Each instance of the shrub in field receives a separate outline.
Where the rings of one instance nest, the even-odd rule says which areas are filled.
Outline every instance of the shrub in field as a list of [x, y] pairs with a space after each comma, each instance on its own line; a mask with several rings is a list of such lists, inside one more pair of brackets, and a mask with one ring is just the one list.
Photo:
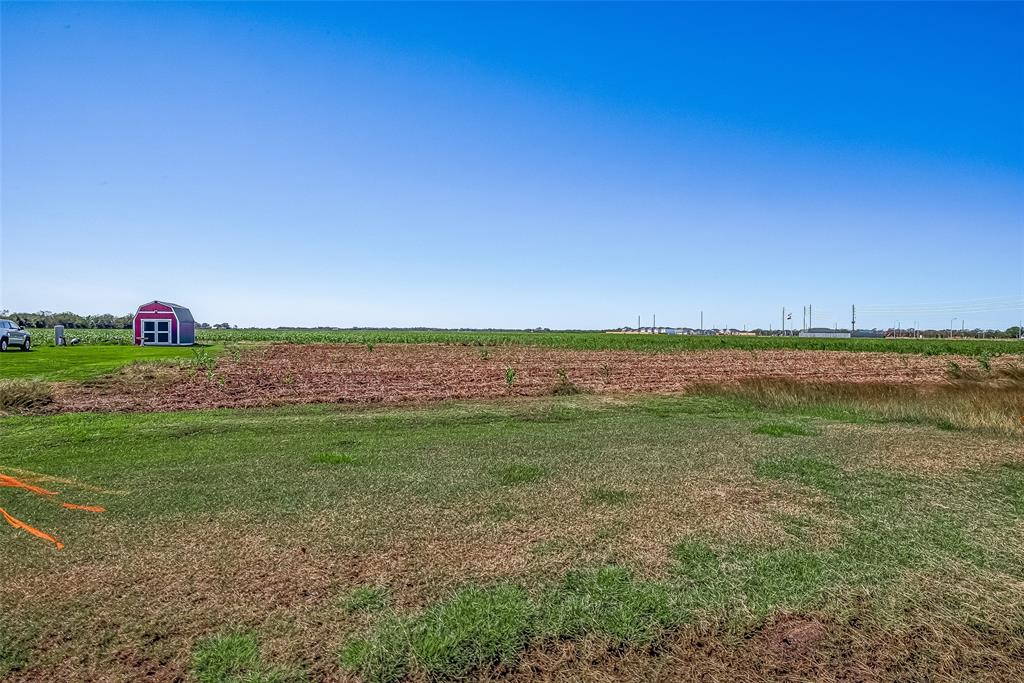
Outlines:
[[508, 392], [511, 392], [516, 378], [517, 372], [514, 368], [508, 367], [505, 371], [505, 380]]
[[37, 380], [27, 379], [13, 379], [11, 380], [0, 380], [0, 412], [30, 411], [46, 406], [53, 402], [53, 394], [52, 389], [48, 383]]
[[550, 392], [554, 395], [574, 395], [582, 393], [579, 387], [569, 380], [567, 373], [565, 369], [558, 369], [557, 374], [558, 380]]
[[193, 370], [209, 372], [213, 370], [216, 364], [216, 357], [208, 351], [205, 347], [194, 347], [192, 350], [193, 356], [190, 360], [190, 365]]

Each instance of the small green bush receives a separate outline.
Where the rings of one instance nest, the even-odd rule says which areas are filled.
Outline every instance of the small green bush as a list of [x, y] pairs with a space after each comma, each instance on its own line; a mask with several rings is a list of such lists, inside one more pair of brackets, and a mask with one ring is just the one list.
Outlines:
[[576, 395], [583, 392], [576, 384], [569, 380], [566, 369], [557, 369], [557, 382], [551, 390], [551, 394], [560, 396], [569, 395]]

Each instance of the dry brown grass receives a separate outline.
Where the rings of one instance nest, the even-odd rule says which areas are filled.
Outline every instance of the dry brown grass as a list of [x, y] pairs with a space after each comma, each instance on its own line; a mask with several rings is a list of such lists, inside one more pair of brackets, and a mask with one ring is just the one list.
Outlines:
[[1024, 435], [1024, 369], [1014, 365], [1008, 365], [987, 371], [958, 371], [945, 382], [932, 384], [857, 383], [811, 382], [783, 379], [749, 379], [730, 385], [703, 385], [696, 390], [725, 394], [749, 400], [761, 407], [774, 410], [804, 409], [829, 418], [844, 413], [865, 419], [877, 418], [888, 421], [928, 423], [951, 429], [965, 429], [1009, 435]]
[[32, 412], [49, 406], [54, 400], [53, 392], [49, 383], [30, 379], [12, 379], [10, 380], [0, 380], [0, 413]]

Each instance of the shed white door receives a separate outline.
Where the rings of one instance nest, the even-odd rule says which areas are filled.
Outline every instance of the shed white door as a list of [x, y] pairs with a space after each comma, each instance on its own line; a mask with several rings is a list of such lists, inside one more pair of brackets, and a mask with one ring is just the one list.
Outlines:
[[150, 320], [142, 320], [143, 340], [145, 344], [170, 344], [170, 320]]

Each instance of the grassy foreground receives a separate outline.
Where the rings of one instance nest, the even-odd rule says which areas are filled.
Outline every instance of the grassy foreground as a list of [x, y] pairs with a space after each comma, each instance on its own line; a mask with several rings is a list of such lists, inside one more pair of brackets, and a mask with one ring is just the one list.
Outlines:
[[452, 404], [422, 409], [347, 411], [326, 407], [160, 414], [81, 414], [1, 418], [0, 473], [56, 491], [60, 500], [107, 509], [99, 514], [69, 509], [23, 489], [0, 488], [0, 507], [67, 544], [62, 552], [20, 530], [0, 526], [5, 577], [0, 587], [0, 676], [14, 680], [173, 679], [271, 681], [360, 677], [368, 680], [617, 677], [685, 679], [705, 675], [733, 680], [801, 679], [822, 674], [926, 680], [1010, 680], [1024, 668], [1024, 464], [1019, 438], [934, 424], [816, 414], [796, 407], [764, 409], [748, 398], [701, 396], [613, 400], [577, 396], [494, 404]]

